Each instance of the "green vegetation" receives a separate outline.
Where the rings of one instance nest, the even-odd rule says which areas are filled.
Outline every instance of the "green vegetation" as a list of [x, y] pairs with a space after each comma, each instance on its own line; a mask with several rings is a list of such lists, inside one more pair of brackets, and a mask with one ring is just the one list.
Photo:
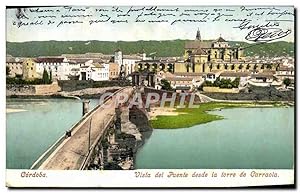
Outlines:
[[8, 66], [6, 66], [6, 75], [7, 77], [10, 73], [10, 70]]
[[[184, 52], [184, 47], [186, 40], [177, 40], [155, 41], [140, 41], [130, 42], [120, 41], [116, 42], [110, 41], [98, 41], [95, 40], [91, 41], [42, 41], [20, 42], [7, 42], [6, 44], [7, 54], [18, 57], [26, 57], [49, 56], [58, 56], [62, 54], [83, 54], [89, 52], [94, 53], [113, 54], [116, 49], [120, 48], [124, 54], [132, 54], [141, 53], [143, 49], [147, 55], [156, 52], [155, 56], [159, 57], [168, 56], [183, 56]], [[294, 43], [281, 41], [277, 42], [256, 45], [247, 43], [246, 42], [230, 41], [230, 45], [235, 47], [240, 46], [245, 48], [244, 52], [246, 56], [271, 56], [269, 57], [278, 56], [294, 56]], [[89, 45], [85, 43], [90, 42]]]
[[165, 90], [171, 90], [169, 91], [173, 90], [169, 82], [170, 81], [165, 80], [167, 79], [162, 79], [161, 81], [162, 89]]
[[49, 78], [49, 82], [52, 83], [52, 70], [50, 70]]
[[291, 83], [291, 80], [289, 78], [285, 78], [283, 81], [283, 82], [287, 88]]
[[212, 87], [227, 88], [238, 88], [240, 80], [240, 78], [237, 78], [232, 81], [229, 79], [222, 79], [220, 80], [219, 76], [213, 83], [209, 81], [205, 81], [203, 85], [204, 86]]
[[41, 79], [23, 80], [25, 79], [14, 77], [7, 77], [6, 80], [6, 84], [24, 85], [35, 85], [44, 84], [44, 81]]
[[46, 69], [44, 69], [42, 79], [44, 84], [49, 84], [53, 81], [50, 80], [53, 78], [49, 77], [48, 71], [47, 73]]
[[[152, 127], [154, 128], [161, 129], [171, 129], [182, 128], [191, 127], [195, 125], [206, 123], [217, 120], [220, 120], [224, 118], [222, 117], [217, 115], [209, 114], [207, 111], [224, 108], [247, 107], [255, 107], [255, 103], [223, 103], [212, 102], [208, 103], [200, 104], [199, 108], [177, 108], [175, 112], [179, 112], [179, 115], [175, 116], [157, 116], [155, 120], [151, 120], [150, 122]], [[267, 105], [278, 106], [278, 103], [271, 102], [269, 103], [259, 103], [262, 105]]]

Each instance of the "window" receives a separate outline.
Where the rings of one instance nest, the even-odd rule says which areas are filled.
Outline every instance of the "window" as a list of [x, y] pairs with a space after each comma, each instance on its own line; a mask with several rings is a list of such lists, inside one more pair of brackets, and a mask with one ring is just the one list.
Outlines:
[[33, 67], [31, 67], [31, 70], [33, 70]]

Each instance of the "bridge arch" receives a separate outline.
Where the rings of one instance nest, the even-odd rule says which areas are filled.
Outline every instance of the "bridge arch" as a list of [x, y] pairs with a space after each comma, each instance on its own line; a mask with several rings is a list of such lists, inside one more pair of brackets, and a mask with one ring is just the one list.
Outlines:
[[160, 70], [164, 70], [165, 68], [165, 64], [163, 63], [162, 62], [159, 66]]

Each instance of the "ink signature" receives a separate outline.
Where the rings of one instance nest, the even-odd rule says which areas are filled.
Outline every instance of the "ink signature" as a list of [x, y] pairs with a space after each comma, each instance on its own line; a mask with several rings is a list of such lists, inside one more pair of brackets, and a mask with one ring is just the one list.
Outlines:
[[292, 32], [290, 29], [284, 30], [280, 28], [263, 28], [259, 27], [250, 31], [245, 38], [245, 39], [249, 41], [260, 42], [267, 42], [278, 39], [282, 38], [288, 35]]

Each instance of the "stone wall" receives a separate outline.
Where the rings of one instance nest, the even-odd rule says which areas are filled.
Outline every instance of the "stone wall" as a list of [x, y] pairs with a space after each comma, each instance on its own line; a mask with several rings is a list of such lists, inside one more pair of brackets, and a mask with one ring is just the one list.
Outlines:
[[6, 87], [6, 94], [7, 96], [14, 95], [22, 94], [25, 95], [33, 95], [35, 93], [35, 89], [34, 85], [15, 85], [7, 84]]
[[41, 95], [52, 94], [56, 93], [61, 90], [56, 81], [51, 84], [43, 85], [6, 85], [6, 96], [17, 95]]
[[96, 88], [105, 87], [122, 86], [129, 86], [130, 84], [130, 82], [124, 81], [112, 81], [114, 80], [106, 81], [98, 81], [80, 80], [60, 80], [59, 79], [58, 84], [61, 88], [62, 91], [72, 91], [84, 89], [89, 88]]
[[53, 82], [52, 84], [46, 85], [34, 85], [35, 89], [35, 94], [38, 95], [51, 94], [56, 93], [61, 90], [61, 89], [58, 84], [57, 82]]
[[203, 91], [205, 92], [214, 93], [239, 93], [239, 89], [237, 88], [228, 89], [224, 88], [214, 87], [203, 87]]

